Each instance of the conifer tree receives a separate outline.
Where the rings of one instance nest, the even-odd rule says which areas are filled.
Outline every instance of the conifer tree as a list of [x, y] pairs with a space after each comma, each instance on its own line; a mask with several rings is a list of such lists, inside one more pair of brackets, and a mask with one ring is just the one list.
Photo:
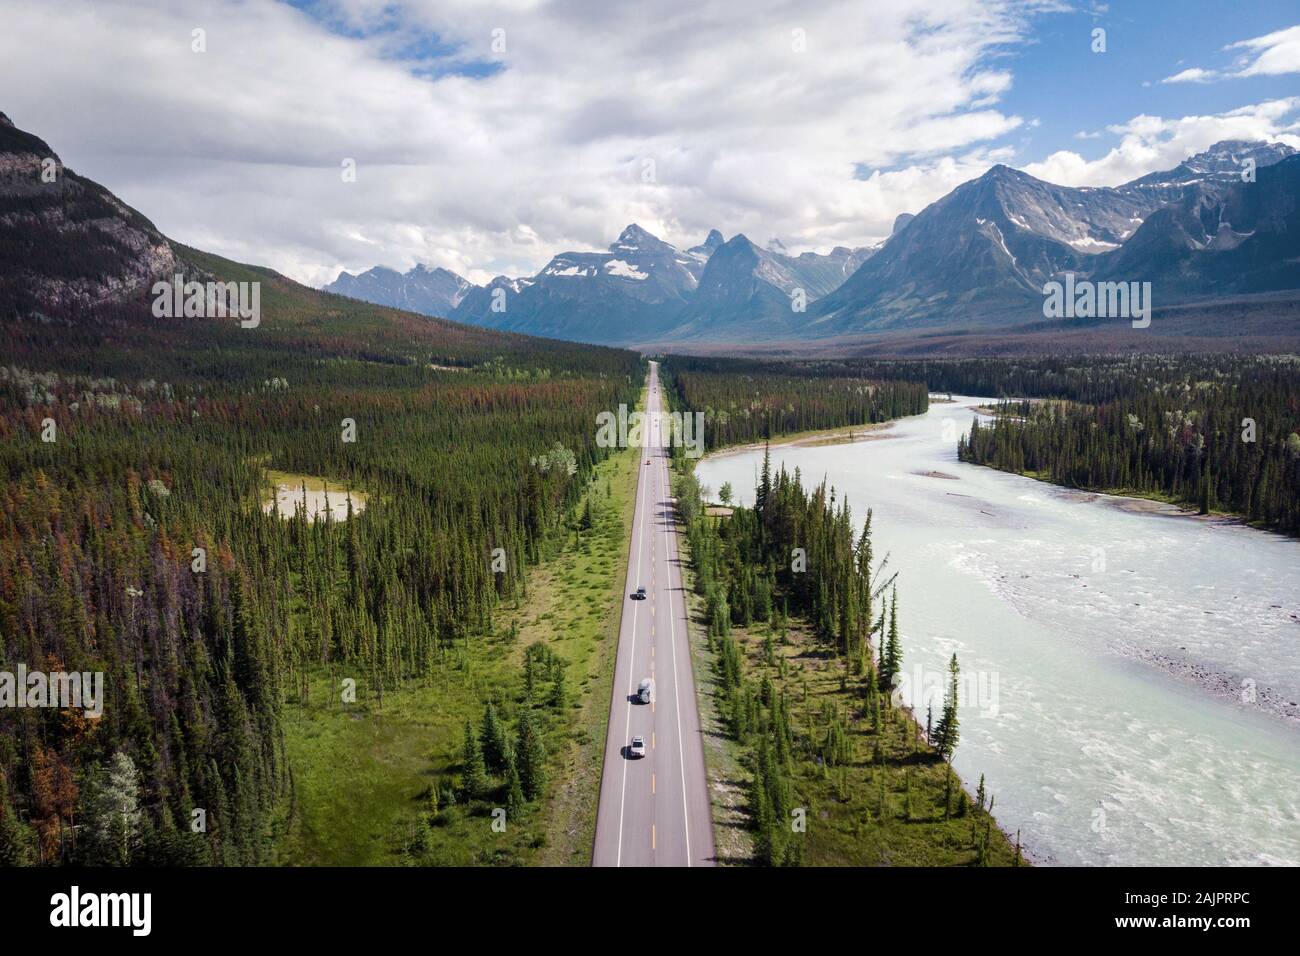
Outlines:
[[30, 865], [32, 843], [30, 829], [20, 822], [9, 801], [9, 793], [5, 773], [0, 769], [0, 866], [21, 866]]
[[516, 751], [516, 763], [523, 793], [527, 799], [531, 801], [540, 798], [544, 792], [546, 779], [545, 772], [545, 748], [531, 711], [526, 708], [520, 718], [517, 730]]
[[958, 694], [959, 666], [955, 652], [951, 658], [949, 666], [950, 678], [941, 716], [934, 733], [933, 745], [943, 759], [950, 761], [959, 739]]
[[882, 688], [886, 693], [892, 692], [901, 669], [902, 651], [897, 622], [897, 593], [895, 588], [891, 595], [889, 615], [888, 635], [882, 643], [882, 662], [880, 667]]
[[512, 818], [523, 812], [526, 806], [526, 802], [518, 769], [512, 761], [507, 773], [507, 794], [506, 807], [508, 816]]
[[484, 763], [490, 772], [502, 772], [506, 767], [509, 748], [505, 730], [499, 718], [494, 704], [490, 701], [485, 704], [484, 718], [480, 736], [480, 742]]
[[82, 792], [82, 837], [80, 843], [83, 860], [92, 865], [129, 866], [140, 846], [143, 815], [139, 805], [139, 775], [134, 763], [127, 754], [117, 751], [105, 766], [93, 772]]
[[478, 736], [475, 732], [472, 722], [466, 720], [464, 732], [464, 748], [462, 768], [462, 787], [468, 800], [479, 800], [485, 798], [489, 790], [489, 783], [483, 753]]

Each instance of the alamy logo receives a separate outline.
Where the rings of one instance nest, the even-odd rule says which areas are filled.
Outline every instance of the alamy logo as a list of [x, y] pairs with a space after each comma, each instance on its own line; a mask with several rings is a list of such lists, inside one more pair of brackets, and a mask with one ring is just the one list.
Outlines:
[[610, 411], [599, 412], [596, 417], [597, 433], [596, 440], [598, 447], [607, 448], [650, 447], [664, 447], [670, 445], [686, 449], [685, 456], [692, 459], [702, 457], [703, 450], [704, 412], [645, 413], [638, 411], [629, 412], [627, 404], [620, 404], [617, 415]]
[[[910, 672], [902, 671], [896, 676], [891, 698], [896, 706], [904, 706], [909, 700], [918, 711], [929, 705], [937, 710], [943, 705], [950, 676], [947, 671], [931, 670], [918, 663]], [[958, 681], [957, 703], [961, 709], [978, 708], [981, 717], [997, 717], [999, 713], [999, 671], [963, 671]]]
[[29, 671], [25, 664], [19, 663], [16, 672], [0, 671], [0, 707], [22, 709], [50, 708], [59, 709], [82, 709], [86, 718], [96, 719], [103, 716], [103, 672], [45, 672], [37, 670]]
[[1151, 282], [1095, 282], [1088, 280], [1077, 281], [1074, 273], [1066, 273], [1064, 283], [1053, 280], [1045, 283], [1042, 290], [1044, 295], [1043, 314], [1045, 318], [1131, 318], [1133, 328], [1143, 329], [1151, 325]]
[[73, 885], [68, 893], [56, 893], [51, 898], [50, 925], [59, 928], [94, 927], [130, 927], [136, 937], [148, 936], [151, 931], [151, 893], [81, 893], [78, 886]]
[[163, 280], [154, 284], [151, 291], [155, 297], [152, 308], [153, 315], [158, 318], [215, 318], [238, 317], [242, 328], [256, 328], [260, 323], [260, 282], [185, 282], [183, 276], [176, 274], [170, 282]]

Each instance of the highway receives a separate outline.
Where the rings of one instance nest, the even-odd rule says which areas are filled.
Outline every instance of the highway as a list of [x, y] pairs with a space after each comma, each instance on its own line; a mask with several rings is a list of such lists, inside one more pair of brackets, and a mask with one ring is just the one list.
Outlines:
[[[593, 866], [712, 866], [715, 856], [712, 821], [688, 631], [667, 454], [668, 425], [657, 421], [663, 407], [656, 363], [651, 363], [647, 410], [649, 414], [648, 447], [641, 449], [640, 469], [604, 761], [593, 855]], [[644, 678], [653, 678], [655, 687], [653, 703], [636, 703], [637, 687]], [[645, 757], [632, 760], [627, 751], [634, 736], [645, 738]], [[639, 586], [647, 589], [645, 601], [630, 598]]]

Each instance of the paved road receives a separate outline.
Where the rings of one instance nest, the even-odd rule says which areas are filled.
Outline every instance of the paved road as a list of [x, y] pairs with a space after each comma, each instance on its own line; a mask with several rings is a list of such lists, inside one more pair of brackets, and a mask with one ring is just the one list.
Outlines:
[[[660, 443], [668, 439], [667, 422], [657, 423], [662, 406], [657, 363], [651, 363], [648, 408], [652, 423], [648, 432], [649, 448], [643, 449], [629, 556], [629, 571], [622, 615], [593, 855], [595, 866], [683, 866], [712, 865], [715, 852], [700, 725], [687, 628], [685, 597], [682, 588], [666, 449]], [[647, 676], [655, 681], [655, 692], [652, 704], [635, 703], [638, 684]], [[646, 757], [629, 759], [627, 746], [637, 734], [646, 740]], [[647, 599], [640, 602], [629, 597], [639, 585], [647, 588]]]

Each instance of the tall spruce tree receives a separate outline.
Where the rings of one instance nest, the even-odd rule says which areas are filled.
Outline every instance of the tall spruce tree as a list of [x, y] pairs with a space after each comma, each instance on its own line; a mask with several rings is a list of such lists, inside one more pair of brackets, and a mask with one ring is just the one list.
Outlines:
[[958, 700], [959, 678], [959, 666], [955, 652], [951, 658], [949, 666], [949, 682], [940, 719], [935, 727], [933, 743], [937, 752], [946, 760], [951, 760], [959, 739]]
[[480, 742], [484, 761], [488, 770], [499, 773], [506, 769], [509, 746], [505, 729], [498, 716], [495, 705], [490, 700], [485, 706], [483, 725], [480, 734]]
[[468, 800], [483, 800], [488, 794], [490, 786], [483, 754], [478, 735], [475, 732], [472, 722], [466, 720], [464, 730], [464, 748], [462, 768], [462, 787]]
[[544, 794], [546, 779], [545, 761], [546, 757], [544, 745], [534, 717], [530, 710], [525, 709], [520, 718], [517, 730], [516, 751], [516, 763], [524, 796], [530, 801], [538, 799]]

